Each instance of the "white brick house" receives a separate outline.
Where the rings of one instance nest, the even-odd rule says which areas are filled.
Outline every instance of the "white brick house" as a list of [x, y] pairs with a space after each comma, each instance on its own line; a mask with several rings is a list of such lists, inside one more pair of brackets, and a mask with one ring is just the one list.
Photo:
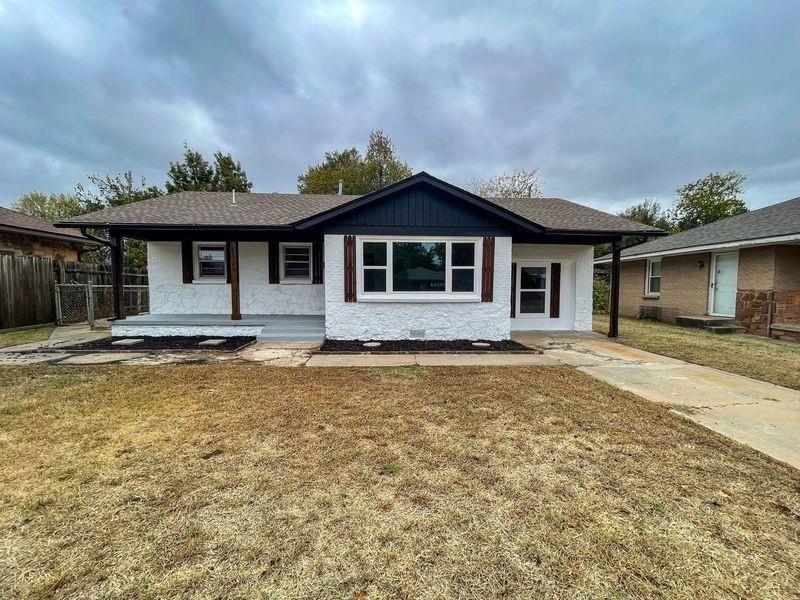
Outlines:
[[[396, 339], [509, 339], [512, 330], [591, 330], [593, 244], [607, 241], [618, 242], [622, 235], [656, 235], [658, 230], [558, 198], [482, 198], [423, 173], [364, 196], [183, 192], [104, 210], [70, 220], [63, 225], [108, 229], [112, 243], [128, 236], [147, 240], [150, 289], [150, 314], [125, 318], [121, 289], [116, 293], [118, 318], [112, 322], [113, 335], [257, 335], [265, 338]], [[111, 248], [119, 264], [119, 245]]]

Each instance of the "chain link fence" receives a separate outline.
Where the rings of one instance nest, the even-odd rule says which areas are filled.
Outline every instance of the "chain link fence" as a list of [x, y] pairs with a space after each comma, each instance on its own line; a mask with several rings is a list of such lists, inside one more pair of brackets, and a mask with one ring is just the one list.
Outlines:
[[[113, 316], [113, 288], [109, 285], [77, 284], [55, 284], [55, 295], [56, 317], [58, 325], [87, 322], [93, 327], [97, 319], [107, 318]], [[123, 290], [124, 311], [128, 315], [134, 315], [149, 311], [149, 290], [147, 285], [124, 285]]]

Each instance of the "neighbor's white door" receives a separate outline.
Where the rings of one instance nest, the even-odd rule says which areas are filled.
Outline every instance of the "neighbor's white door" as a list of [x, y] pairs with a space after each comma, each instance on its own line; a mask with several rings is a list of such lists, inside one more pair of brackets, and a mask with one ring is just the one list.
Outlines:
[[735, 316], [735, 308], [737, 285], [738, 259], [738, 253], [715, 254], [713, 262], [714, 270], [712, 274], [711, 306], [710, 313], [716, 315]]

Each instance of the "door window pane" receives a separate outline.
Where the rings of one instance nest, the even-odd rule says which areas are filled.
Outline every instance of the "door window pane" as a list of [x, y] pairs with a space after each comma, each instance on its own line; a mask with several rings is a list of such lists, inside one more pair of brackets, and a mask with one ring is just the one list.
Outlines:
[[368, 266], [386, 266], [387, 260], [386, 242], [363, 242], [363, 265]]
[[453, 269], [452, 274], [452, 292], [474, 292], [474, 269], [466, 269], [460, 268], [458, 269]]
[[521, 289], [544, 289], [546, 286], [546, 267], [521, 267]]
[[521, 305], [520, 312], [525, 313], [544, 313], [545, 307], [545, 291], [523, 291], [521, 294]]
[[386, 292], [386, 269], [364, 269], [364, 292]]
[[393, 242], [393, 291], [445, 292], [445, 252], [446, 244], [442, 242]]
[[474, 266], [475, 262], [475, 243], [452, 243], [452, 255], [451, 260], [453, 266]]

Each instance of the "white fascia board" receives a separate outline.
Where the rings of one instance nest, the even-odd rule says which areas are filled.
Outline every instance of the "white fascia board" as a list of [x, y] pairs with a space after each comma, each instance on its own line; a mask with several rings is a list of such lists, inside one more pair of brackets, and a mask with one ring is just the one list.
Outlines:
[[[625, 256], [621, 258], [621, 262], [625, 262], [650, 258], [666, 256], [692, 254], [720, 250], [734, 250], [745, 247], [751, 247], [796, 242], [800, 242], [800, 233], [787, 235], [736, 241], [724, 243], [685, 247], [671, 250], [650, 252]], [[595, 259], [594, 264], [607, 264], [611, 263], [611, 258]]]

